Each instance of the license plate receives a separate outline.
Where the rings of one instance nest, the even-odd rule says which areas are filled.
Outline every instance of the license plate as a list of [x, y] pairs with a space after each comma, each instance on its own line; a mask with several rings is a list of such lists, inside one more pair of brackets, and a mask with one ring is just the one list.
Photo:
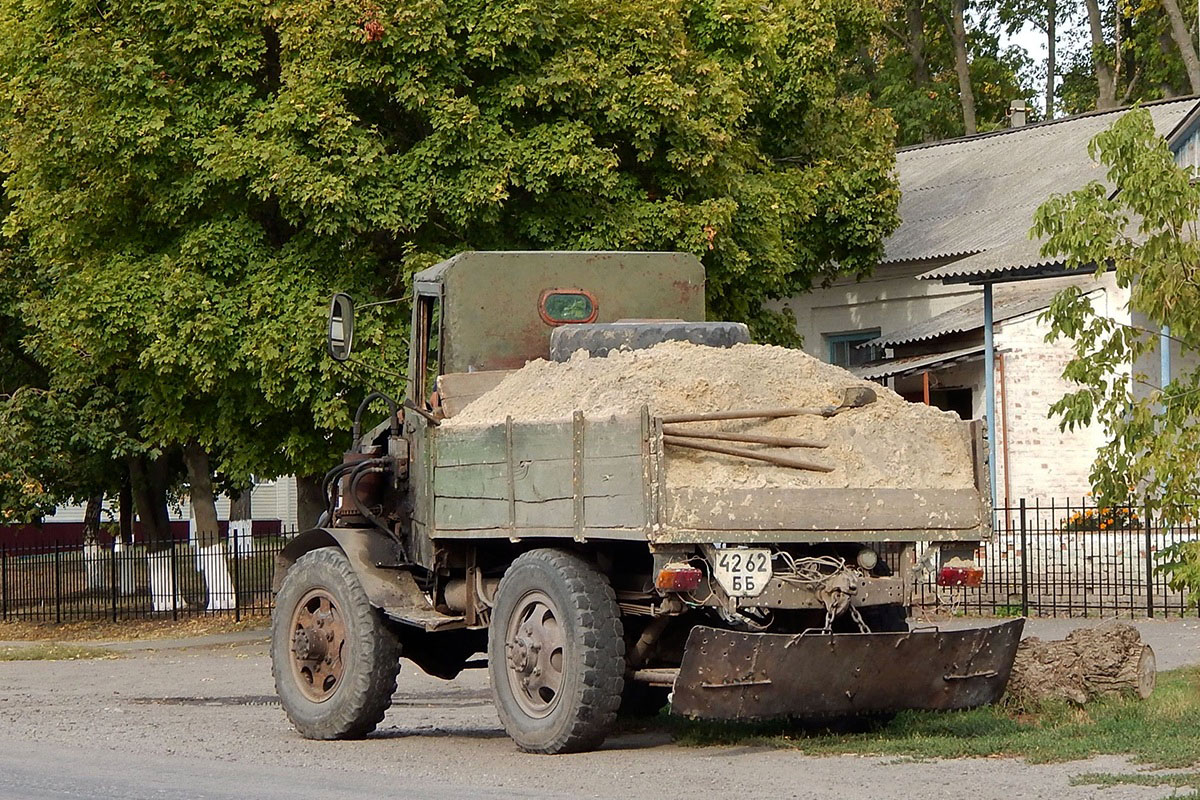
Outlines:
[[713, 575], [727, 594], [734, 597], [756, 596], [762, 593], [772, 576], [771, 553], [769, 549], [731, 547], [716, 550], [712, 565]]

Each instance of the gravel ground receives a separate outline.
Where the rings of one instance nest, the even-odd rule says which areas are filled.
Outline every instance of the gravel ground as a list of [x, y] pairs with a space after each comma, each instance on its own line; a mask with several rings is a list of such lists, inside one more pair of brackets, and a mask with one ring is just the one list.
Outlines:
[[[797, 798], [837, 797], [848, 800], [919, 796], [923, 800], [1041, 798], [1162, 798], [1172, 795], [1168, 787], [1069, 787], [1069, 776], [1084, 772], [1134, 771], [1137, 767], [1116, 756], [1056, 765], [1031, 765], [1008, 758], [921, 762], [865, 757], [808, 757], [792, 752], [748, 747], [680, 748], [660, 733], [616, 736], [598, 753], [544, 758], [518, 753], [497, 724], [484, 672], [475, 670], [449, 683], [430, 678], [406, 663], [394, 704], [378, 734], [362, 742], [308, 743], [292, 732], [275, 700], [265, 644], [241, 634], [232, 644], [185, 648], [186, 642], [144, 643], [160, 649], [131, 650], [121, 659], [62, 662], [0, 662], [0, 798], [281, 798], [314, 794], [326, 798], [386, 795], [405, 798], [612, 797], [631, 798], [675, 796], [683, 785], [689, 796]], [[1200, 623], [1175, 621], [1140, 623], [1163, 668], [1200, 661]], [[1063, 634], [1083, 621], [1032, 621], [1031, 632], [1049, 638]]]

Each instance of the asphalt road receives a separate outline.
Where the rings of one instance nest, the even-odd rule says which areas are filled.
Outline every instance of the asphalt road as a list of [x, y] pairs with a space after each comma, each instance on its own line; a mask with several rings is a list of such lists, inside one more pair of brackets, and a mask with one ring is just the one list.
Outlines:
[[[600, 752], [550, 758], [520, 754], [503, 734], [496, 719], [484, 673], [475, 670], [450, 683], [426, 677], [406, 663], [392, 709], [377, 735], [359, 742], [308, 742], [292, 732], [274, 698], [265, 644], [256, 642], [214, 647], [134, 651], [116, 660], [0, 663], [0, 799], [9, 800], [64, 798], [135, 800], [282, 798], [529, 798], [836, 798], [847, 800], [918, 797], [922, 800], [1013, 800], [1017, 798], [1164, 798], [1173, 793], [1168, 787], [1070, 787], [1070, 776], [1083, 772], [1133, 771], [1137, 767], [1116, 756], [1057, 765], [1031, 765], [1011, 759], [971, 759], [929, 762], [863, 757], [810, 757], [787, 751], [751, 747], [689, 748], [675, 746], [664, 733], [632, 733], [612, 738]], [[1160, 650], [1160, 667], [1200, 660], [1200, 628], [1194, 623], [1153, 623], [1144, 636]], [[1034, 632], [1053, 639], [1035, 623]]]

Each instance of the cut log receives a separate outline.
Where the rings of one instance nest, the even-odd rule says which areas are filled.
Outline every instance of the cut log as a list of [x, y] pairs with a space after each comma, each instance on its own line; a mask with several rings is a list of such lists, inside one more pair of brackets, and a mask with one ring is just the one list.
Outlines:
[[1081, 705], [1101, 695], [1128, 693], [1143, 699], [1149, 697], [1155, 686], [1156, 670], [1154, 651], [1143, 642], [1137, 629], [1130, 625], [1109, 620], [1094, 627], [1076, 629], [1063, 640], [1045, 641], [1033, 636], [1020, 642], [1007, 690], [1009, 698], [1018, 705], [1029, 706], [1047, 699], [1063, 699]]

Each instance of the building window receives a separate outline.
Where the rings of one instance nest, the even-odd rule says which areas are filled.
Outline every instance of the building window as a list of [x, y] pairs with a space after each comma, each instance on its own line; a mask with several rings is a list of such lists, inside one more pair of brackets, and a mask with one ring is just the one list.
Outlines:
[[1184, 167], [1191, 167], [1200, 169], [1200, 131], [1195, 131], [1188, 136], [1178, 147], [1174, 154], [1176, 163]]
[[876, 346], [864, 347], [859, 346], [879, 337], [881, 332], [879, 328], [823, 335], [827, 345], [829, 363], [846, 368], [857, 367], [877, 360], [882, 357], [882, 349]]

